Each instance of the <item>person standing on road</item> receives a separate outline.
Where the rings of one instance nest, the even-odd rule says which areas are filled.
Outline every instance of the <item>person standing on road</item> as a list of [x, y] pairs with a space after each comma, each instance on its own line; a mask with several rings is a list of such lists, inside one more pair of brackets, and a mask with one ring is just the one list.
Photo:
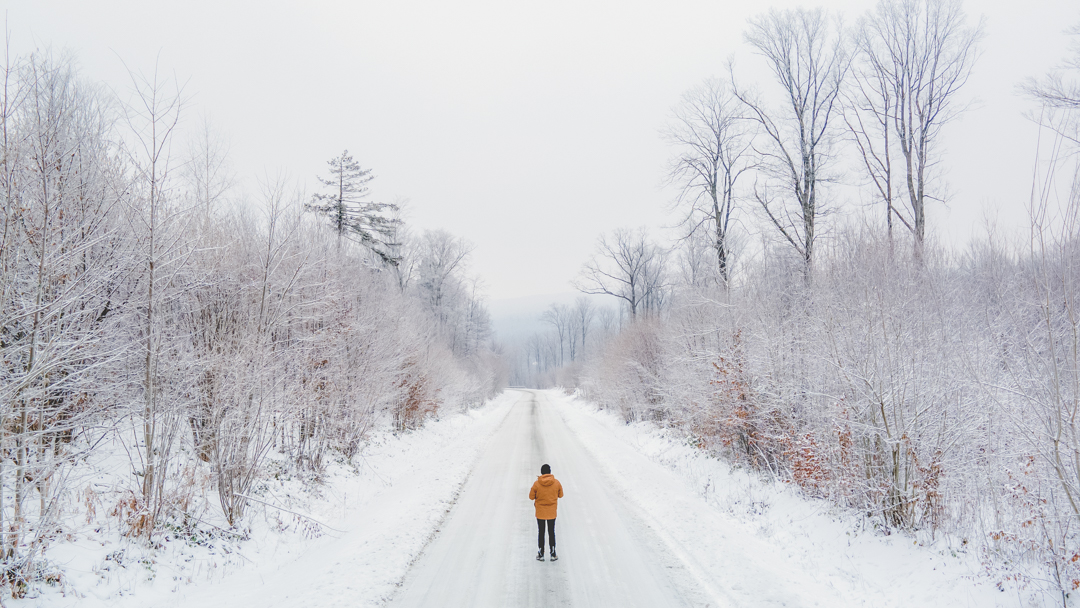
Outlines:
[[543, 464], [541, 468], [541, 474], [532, 486], [529, 495], [530, 500], [534, 501], [535, 512], [538, 526], [538, 551], [537, 560], [544, 561], [545, 533], [545, 526], [550, 542], [550, 551], [551, 561], [557, 561], [556, 547], [555, 526], [558, 499], [563, 497], [563, 489], [561, 484], [551, 473], [551, 467], [547, 464]]

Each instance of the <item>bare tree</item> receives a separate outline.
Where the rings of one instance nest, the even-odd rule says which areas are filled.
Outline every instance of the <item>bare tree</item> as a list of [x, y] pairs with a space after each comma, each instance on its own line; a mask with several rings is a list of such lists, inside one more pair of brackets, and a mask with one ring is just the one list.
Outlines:
[[547, 370], [543, 356], [543, 336], [539, 333], [533, 333], [527, 340], [525, 345], [527, 365], [527, 380], [535, 385], [539, 375]]
[[589, 335], [596, 315], [596, 309], [590, 299], [584, 296], [579, 296], [575, 301], [573, 308], [571, 309], [572, 321], [575, 333], [580, 333], [580, 349], [583, 356], [586, 355], [587, 341]]
[[665, 302], [667, 286], [665, 282], [665, 253], [648, 238], [648, 232], [643, 228], [636, 230], [616, 229], [610, 236], [602, 235], [598, 240], [598, 251], [590, 261], [586, 263], [576, 284], [577, 289], [587, 294], [611, 295], [624, 301], [630, 312], [631, 320], [636, 319], [639, 312], [646, 314], [659, 312]]
[[617, 311], [608, 306], [601, 307], [597, 315], [600, 331], [606, 335], [611, 335], [618, 332], [620, 320]]
[[[706, 289], [723, 282], [719, 277], [715, 262], [715, 250], [711, 236], [700, 231], [696, 233], [691, 233], [679, 243], [676, 249], [676, 265], [678, 280], [681, 285], [697, 289]], [[728, 243], [729, 247], [735, 239], [729, 239]]]
[[[833, 127], [832, 119], [849, 62], [840, 34], [841, 26], [822, 10], [795, 9], [781, 12], [774, 10], [751, 20], [744, 38], [766, 61], [784, 95], [782, 111], [770, 109], [764, 102], [733, 84], [733, 93], [748, 109], [751, 116], [761, 127], [763, 143], [754, 147], [760, 156], [767, 181], [755, 185], [754, 195], [770, 222], [803, 258], [807, 281], [816, 237], [816, 221], [824, 210], [819, 196], [821, 184], [827, 181], [825, 173]], [[779, 183], [780, 194], [769, 188], [769, 182]]]
[[741, 120], [738, 103], [720, 80], [711, 79], [685, 93], [674, 111], [674, 119], [664, 133], [665, 137], [678, 151], [669, 168], [668, 179], [680, 187], [680, 200], [688, 205], [688, 224], [692, 233], [706, 226], [712, 237], [720, 279], [725, 286], [728, 282], [731, 251], [728, 237], [736, 199], [735, 186], [739, 177], [752, 166], [749, 156], [751, 137], [745, 121]]
[[[936, 162], [935, 153], [941, 129], [964, 109], [956, 104], [956, 96], [968, 79], [978, 52], [978, 42], [982, 35], [982, 23], [969, 28], [960, 0], [883, 0], [860, 23], [856, 39], [861, 67], [856, 74], [863, 115], [869, 115], [873, 130], [853, 125], [868, 171], [890, 208], [913, 233], [916, 255], [921, 257], [926, 225], [925, 204], [927, 200], [943, 200], [943, 194], [931, 194], [932, 168]], [[892, 204], [892, 175], [888, 131], [883, 121], [890, 124], [904, 164], [905, 188], [909, 214], [906, 218]]]
[[457, 313], [456, 306], [465, 297], [466, 289], [463, 273], [469, 257], [474, 248], [470, 243], [443, 230], [424, 231], [415, 249], [417, 282], [416, 288], [425, 306], [432, 315], [440, 331], [447, 333], [452, 340], [459, 329], [454, 321]]
[[570, 357], [571, 361], [574, 361], [576, 337], [571, 330], [571, 311], [566, 305], [558, 304], [553, 304], [541, 314], [541, 320], [551, 325], [555, 332], [558, 345], [558, 365], [565, 364], [566, 347], [569, 343]]
[[642, 301], [643, 308], [646, 315], [656, 315], [667, 306], [670, 287], [668, 280], [668, 252], [655, 244], [645, 257], [642, 269], [642, 285], [644, 289]]
[[464, 299], [462, 303], [463, 312], [460, 332], [462, 337], [456, 351], [465, 357], [472, 357], [480, 353], [493, 334], [491, 327], [491, 315], [484, 303], [483, 284], [479, 278], [474, 277], [465, 281], [465, 288], [462, 292]]
[[136, 451], [139, 457], [142, 479], [142, 512], [132, 520], [132, 530], [150, 537], [164, 505], [163, 492], [166, 472], [179, 418], [161, 398], [166, 389], [175, 387], [162, 382], [160, 365], [167, 352], [167, 311], [176, 289], [175, 280], [185, 261], [186, 210], [170, 188], [173, 163], [171, 149], [184, 104], [180, 85], [168, 85], [156, 69], [150, 78], [130, 72], [135, 99], [125, 108], [134, 143], [129, 159], [135, 169], [138, 193], [132, 215], [143, 243], [142, 258], [143, 295], [141, 299], [142, 383], [143, 398], [141, 451]]

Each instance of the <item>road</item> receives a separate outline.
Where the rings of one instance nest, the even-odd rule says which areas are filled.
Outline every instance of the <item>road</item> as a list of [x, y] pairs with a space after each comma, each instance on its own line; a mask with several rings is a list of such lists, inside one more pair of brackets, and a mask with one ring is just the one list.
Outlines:
[[[693, 579], [635, 512], [632, 499], [620, 493], [541, 392], [524, 391], [477, 462], [442, 527], [407, 574], [401, 590], [389, 605], [401, 607], [506, 606], [697, 606], [716, 605], [694, 587]], [[563, 483], [565, 497], [559, 501], [556, 533], [560, 561], [536, 561], [536, 522], [528, 492], [543, 463], [551, 464], [553, 474]]]

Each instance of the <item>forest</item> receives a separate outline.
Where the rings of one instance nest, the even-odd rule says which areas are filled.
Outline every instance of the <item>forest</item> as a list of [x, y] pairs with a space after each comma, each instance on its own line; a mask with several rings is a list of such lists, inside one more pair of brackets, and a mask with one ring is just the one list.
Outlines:
[[[106, 509], [121, 522], [121, 534], [155, 544], [165, 525], [192, 526], [191, 494], [200, 468], [209, 470], [225, 526], [241, 531], [249, 496], [270, 452], [284, 457], [287, 470], [316, 479], [328, 459], [353, 459], [376, 424], [405, 431], [440, 413], [481, 403], [504, 387], [507, 375], [492, 342], [490, 319], [469, 272], [470, 244], [442, 230], [412, 234], [394, 206], [368, 197], [373, 173], [345, 152], [329, 161], [320, 191], [307, 198], [286, 177], [266, 175], [249, 199], [238, 198], [225, 149], [207, 122], [185, 129], [186, 94], [171, 79], [133, 74], [127, 100], [81, 77], [71, 57], [44, 51], [7, 59], [0, 102], [0, 185], [4, 199], [0, 231], [0, 411], [3, 433], [0, 443], [0, 553], [4, 582], [18, 598], [41, 576], [46, 546], [64, 532], [66, 511]], [[126, 483], [106, 499], [78, 481], [80, 465], [99, 450], [125, 455]]]
[[[1025, 204], [1031, 225], [1018, 239], [992, 223], [966, 247], [954, 248], [934, 238], [927, 211], [948, 203], [947, 156], [940, 133], [969, 106], [963, 88], [976, 65], [984, 35], [981, 22], [966, 15], [960, 2], [885, 0], [847, 26], [825, 10], [769, 11], [747, 23], [744, 42], [767, 70], [748, 83], [730, 62], [725, 77], [705, 80], [675, 104], [663, 136], [672, 150], [665, 178], [680, 191], [676, 238], [664, 241], [646, 228], [618, 228], [601, 236], [574, 283], [583, 294], [573, 305], [552, 304], [542, 317], [548, 328], [517, 345], [511, 382], [573, 388], [631, 422], [645, 420], [683, 432], [688, 442], [728, 462], [855, 512], [883, 534], [902, 532], [980, 555], [988, 571], [1008, 570], [1008, 564], [1034, 564], [1044, 575], [1020, 580], [1069, 593], [1080, 588], [1080, 192], [1080, 38], [1060, 71], [1018, 83], [1018, 94], [1030, 98], [1041, 144], [1033, 152], [1032, 196]], [[865, 202], [854, 212], [840, 213], [841, 198], [855, 190]]]

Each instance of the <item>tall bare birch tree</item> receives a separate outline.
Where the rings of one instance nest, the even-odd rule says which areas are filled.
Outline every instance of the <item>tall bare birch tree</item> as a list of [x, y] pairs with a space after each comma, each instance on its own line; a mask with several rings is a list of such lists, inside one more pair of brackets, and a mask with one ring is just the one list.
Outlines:
[[[960, 0], [883, 0], [860, 23], [855, 37], [860, 67], [855, 73], [858, 93], [855, 116], [866, 116], [866, 124], [850, 124], [871, 177], [889, 208], [913, 234], [916, 256], [921, 257], [926, 228], [926, 200], [944, 201], [944, 193], [933, 188], [936, 153], [942, 128], [964, 109], [957, 102], [957, 95], [968, 79], [978, 54], [978, 43], [982, 36], [982, 25], [969, 26]], [[892, 142], [898, 147], [903, 167], [904, 182], [901, 186], [908, 213], [901, 213], [893, 204], [892, 160], [888, 152]]]
[[834, 127], [833, 120], [838, 104], [841, 87], [850, 65], [841, 34], [841, 25], [821, 9], [811, 10], [800, 9], [784, 11], [773, 10], [750, 20], [745, 39], [765, 60], [782, 92], [783, 102], [774, 110], [758, 97], [733, 85], [733, 93], [745, 106], [762, 131], [761, 143], [753, 148], [760, 156], [765, 180], [754, 185], [754, 196], [770, 222], [801, 256], [805, 265], [805, 277], [809, 280], [817, 229], [816, 222], [824, 210], [819, 188], [827, 179], [825, 171]]
[[684, 94], [680, 104], [675, 108], [673, 120], [664, 133], [665, 139], [678, 150], [668, 170], [668, 179], [680, 188], [680, 200], [688, 205], [688, 222], [691, 233], [706, 227], [712, 238], [720, 280], [726, 286], [729, 279], [731, 250], [728, 237], [736, 199], [735, 185], [741, 175], [752, 166], [749, 157], [751, 133], [745, 120], [741, 120], [739, 103], [720, 80], [711, 79]]

